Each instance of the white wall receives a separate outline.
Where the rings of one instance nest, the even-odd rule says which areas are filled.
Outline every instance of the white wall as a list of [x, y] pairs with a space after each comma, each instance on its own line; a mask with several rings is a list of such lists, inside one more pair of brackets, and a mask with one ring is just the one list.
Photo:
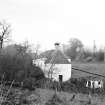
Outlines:
[[41, 67], [39, 68], [44, 69], [45, 65], [44, 62], [46, 61], [43, 59], [35, 59], [37, 60], [33, 60], [33, 64], [36, 64], [34, 65]]
[[[63, 81], [66, 81], [71, 78], [71, 64], [55, 64], [53, 68], [54, 69], [53, 72], [54, 70], [52, 77], [55, 79], [53, 80], [59, 81], [59, 75], [63, 75]], [[45, 71], [47, 77], [49, 75], [47, 74], [49, 70], [49, 69], [51, 66], [51, 64], [46, 64]]]

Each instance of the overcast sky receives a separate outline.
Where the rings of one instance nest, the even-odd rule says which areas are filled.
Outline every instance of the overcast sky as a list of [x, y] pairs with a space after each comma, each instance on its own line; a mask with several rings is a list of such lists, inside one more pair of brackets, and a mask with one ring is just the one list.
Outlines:
[[32, 44], [36, 45], [36, 43], [42, 44], [41, 45], [41, 49], [43, 50], [47, 49], [51, 49], [56, 41], [58, 41], [62, 43], [67, 43], [71, 37], [79, 38], [82, 41], [84, 45], [92, 47], [93, 45], [93, 40], [95, 40], [96, 44], [98, 47], [103, 46], [105, 45], [105, 4], [104, 0], [0, 0], [0, 20], [6, 19], [12, 26], [12, 38], [14, 42], [22, 42], [26, 40], [27, 40]]

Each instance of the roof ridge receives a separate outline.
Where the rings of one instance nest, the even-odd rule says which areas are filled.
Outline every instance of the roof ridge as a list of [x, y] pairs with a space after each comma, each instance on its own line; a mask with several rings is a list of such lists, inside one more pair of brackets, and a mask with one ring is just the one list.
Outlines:
[[57, 50], [55, 50], [51, 55], [45, 62], [45, 63], [49, 63], [53, 64], [51, 63], [60, 64], [69, 64], [71, 63], [67, 60], [70, 59], [65, 55], [63, 51]]

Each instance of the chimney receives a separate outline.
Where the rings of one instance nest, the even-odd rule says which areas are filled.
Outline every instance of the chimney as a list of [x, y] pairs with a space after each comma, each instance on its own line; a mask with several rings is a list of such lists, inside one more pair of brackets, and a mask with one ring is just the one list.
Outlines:
[[55, 44], [55, 48], [56, 50], [60, 50], [60, 43], [56, 42]]

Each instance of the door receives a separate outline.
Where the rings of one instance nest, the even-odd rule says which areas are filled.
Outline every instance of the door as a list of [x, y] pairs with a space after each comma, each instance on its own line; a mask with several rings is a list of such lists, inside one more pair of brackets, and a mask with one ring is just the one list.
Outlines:
[[59, 75], [59, 82], [62, 82], [63, 80], [63, 75]]

